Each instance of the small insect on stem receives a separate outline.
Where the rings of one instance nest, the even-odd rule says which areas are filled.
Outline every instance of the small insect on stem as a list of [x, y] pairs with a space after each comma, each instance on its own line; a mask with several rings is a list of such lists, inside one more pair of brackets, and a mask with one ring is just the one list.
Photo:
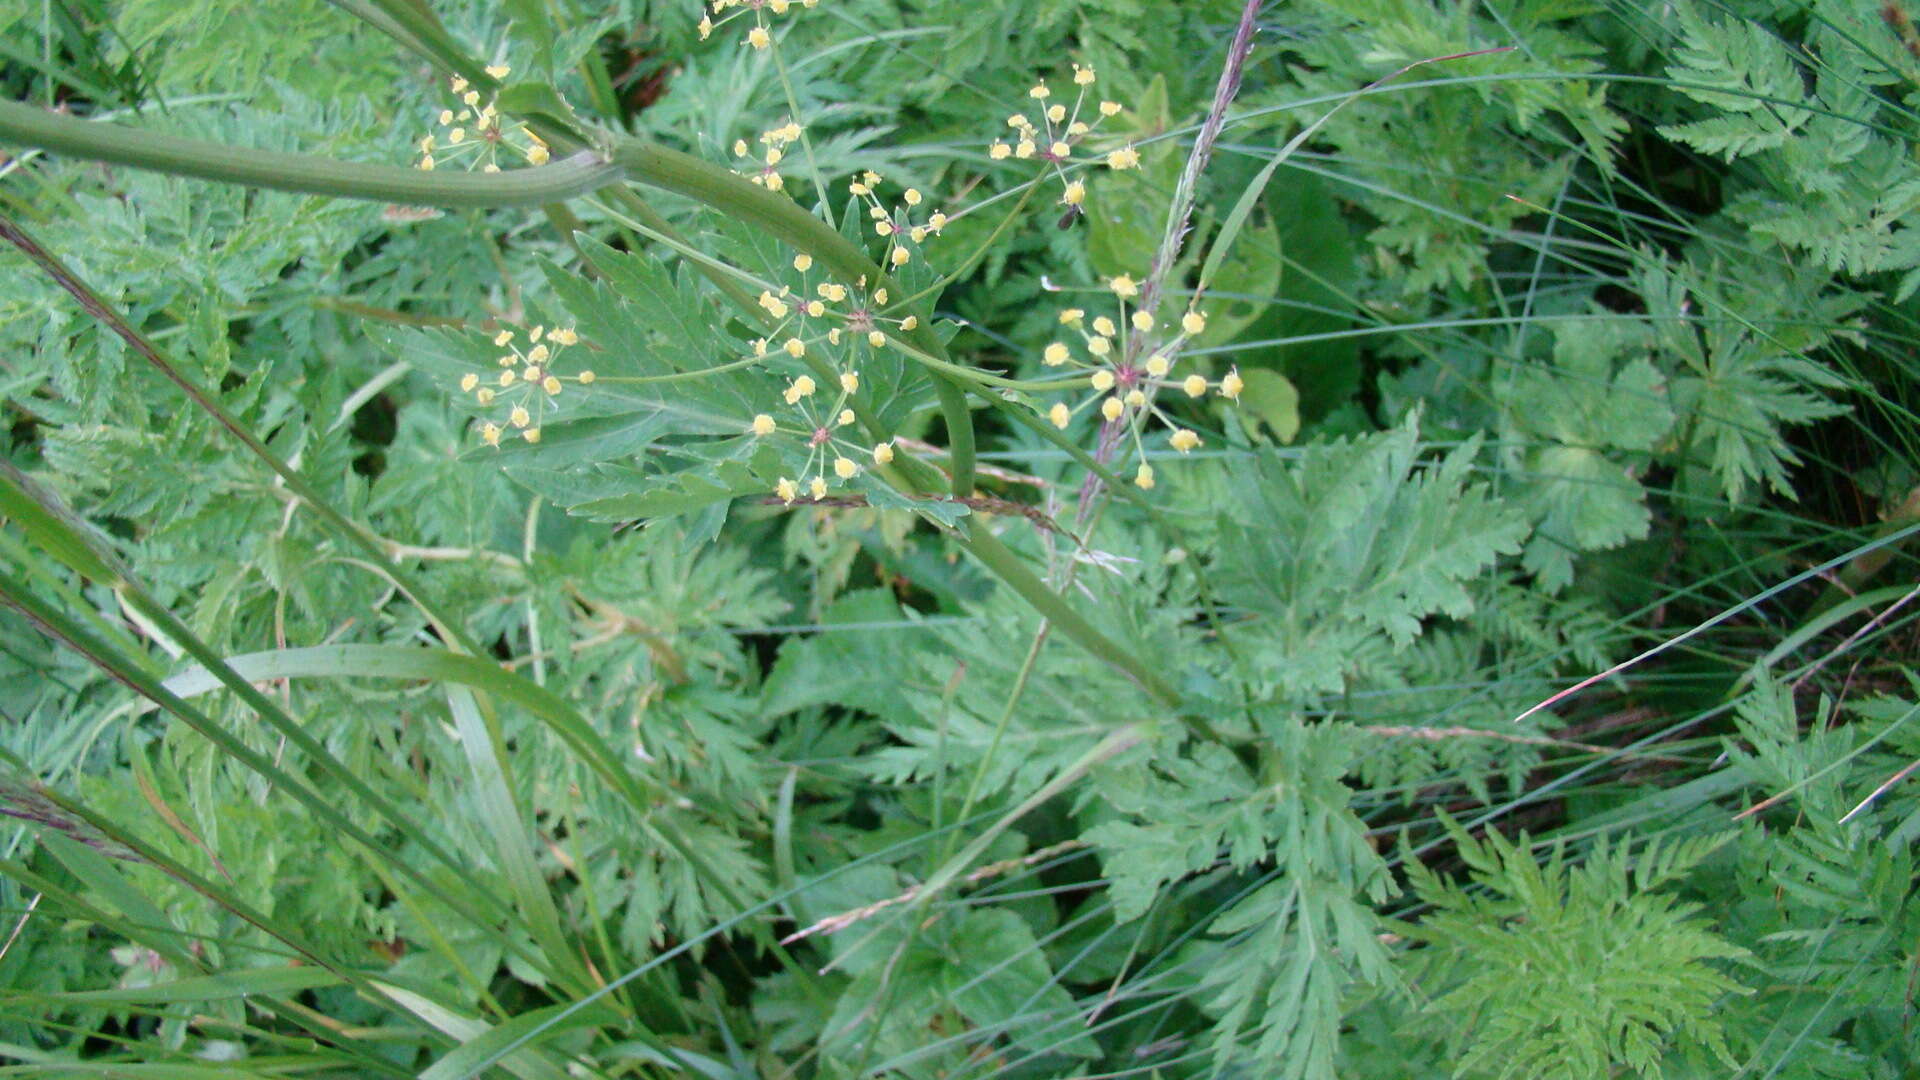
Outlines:
[[1057, 228], [1063, 231], [1071, 229], [1084, 211], [1080, 205], [1070, 205], [1067, 210], [1058, 220]]

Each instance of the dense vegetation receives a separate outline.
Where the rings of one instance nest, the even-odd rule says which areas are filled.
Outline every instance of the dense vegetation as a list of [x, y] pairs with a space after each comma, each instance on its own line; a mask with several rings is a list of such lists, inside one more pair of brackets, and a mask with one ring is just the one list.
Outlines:
[[0, 671], [0, 1074], [117, 1076], [1290, 1077], [1905, 1077], [1920, 1071], [1920, 742], [1915, 533], [1920, 531], [1920, 31], [1904, 7], [1829, 0], [997, 0], [506, 0], [15, 0], [0, 7]]

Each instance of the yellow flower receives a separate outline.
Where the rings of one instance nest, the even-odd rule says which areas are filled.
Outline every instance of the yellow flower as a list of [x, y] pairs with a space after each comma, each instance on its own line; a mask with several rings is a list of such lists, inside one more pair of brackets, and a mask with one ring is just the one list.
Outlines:
[[803, 357], [806, 352], [805, 342], [798, 338], [789, 338], [783, 348], [787, 354], [795, 358]]
[[751, 429], [755, 436], [766, 436], [772, 434], [776, 429], [775, 420], [768, 414], [763, 413], [755, 416], [752, 421]]
[[1076, 180], [1068, 183], [1065, 187], [1061, 203], [1071, 206], [1077, 206], [1082, 205], [1085, 195], [1085, 186], [1082, 181]]
[[1058, 428], [1064, 429], [1069, 423], [1071, 416], [1071, 412], [1065, 404], [1056, 402], [1050, 409], [1048, 415], [1050, 420]]
[[1107, 155], [1106, 163], [1110, 169], [1122, 170], [1138, 168], [1140, 159], [1137, 149], [1129, 146], [1111, 152]]
[[1094, 69], [1090, 66], [1083, 67], [1078, 64], [1072, 64], [1074, 84], [1083, 86], [1094, 84], [1096, 77]]
[[1137, 297], [1139, 292], [1137, 283], [1128, 275], [1123, 274], [1110, 279], [1108, 283], [1110, 289], [1117, 297], [1123, 300]]
[[840, 455], [834, 462], [834, 469], [836, 476], [843, 480], [852, 478], [858, 471], [858, 466], [853, 460]]
[[1056, 366], [1066, 362], [1070, 355], [1068, 347], [1062, 343], [1056, 342], [1048, 345], [1043, 352], [1043, 362], [1049, 366]]
[[1112, 101], [1103, 101], [1099, 104], [1098, 111], [1102, 117], [1111, 117], [1116, 115], [1122, 111], [1122, 107], [1119, 103]]
[[511, 69], [508, 65], [497, 65], [489, 66], [484, 69], [489, 76], [497, 80], [506, 78]]
[[795, 270], [802, 272], [809, 270], [813, 264], [813, 259], [808, 253], [800, 253], [795, 256], [792, 264]]
[[893, 446], [889, 443], [879, 443], [872, 449], [872, 458], [876, 465], [885, 465], [893, 462], [895, 454]]
[[1182, 428], [1174, 431], [1170, 437], [1170, 443], [1174, 448], [1182, 453], [1186, 453], [1202, 444], [1202, 440], [1191, 430]]
[[858, 391], [859, 381], [858, 373], [853, 372], [845, 372], [840, 375], [839, 380], [842, 390], [850, 394]]
[[825, 497], [827, 493], [827, 485], [823, 477], [816, 476], [809, 481], [809, 489], [810, 493], [814, 499], [821, 499]]
[[469, 373], [461, 378], [460, 386], [463, 392], [472, 392], [477, 387], [479, 380], [479, 376], [473, 373]]
[[1182, 329], [1186, 334], [1196, 336], [1204, 332], [1206, 325], [1205, 316], [1196, 311], [1190, 310], [1182, 316]]
[[1133, 482], [1142, 489], [1150, 489], [1154, 487], [1155, 481], [1152, 466], [1142, 462], [1137, 471]]
[[525, 428], [531, 421], [530, 415], [524, 406], [515, 405], [509, 415], [509, 423], [518, 428]]
[[796, 484], [791, 478], [783, 478], [778, 481], [775, 489], [776, 495], [786, 503], [791, 504], [798, 495]]
[[1090, 377], [1090, 385], [1096, 391], [1104, 393], [1112, 388], [1115, 383], [1115, 374], [1109, 369], [1101, 369], [1094, 372]]
[[1171, 363], [1168, 357], [1163, 353], [1156, 353], [1147, 360], [1145, 368], [1150, 377], [1157, 378], [1164, 377], [1170, 369]]
[[757, 50], [764, 50], [770, 45], [771, 41], [769, 33], [765, 28], [756, 26], [749, 31], [745, 41], [753, 48]]
[[502, 429], [494, 423], [488, 422], [481, 425], [481, 438], [488, 446], [498, 446], [502, 433]]
[[1109, 397], [1102, 403], [1101, 412], [1104, 418], [1110, 422], [1119, 420], [1125, 410], [1121, 399]]
[[785, 392], [785, 399], [789, 405], [797, 404], [801, 399], [811, 396], [816, 391], [816, 384], [812, 378], [802, 374], [792, 382]]
[[1182, 388], [1188, 396], [1197, 398], [1205, 394], [1208, 384], [1204, 377], [1197, 374], [1187, 376], [1182, 384]]
[[1143, 310], [1137, 310], [1131, 314], [1130, 320], [1135, 330], [1143, 333], [1151, 331], [1156, 323], [1152, 314]]
[[542, 433], [540, 428], [533, 427], [526, 429], [523, 433], [524, 440], [530, 443], [539, 443]]
[[1236, 368], [1222, 378], [1220, 391], [1226, 398], [1237, 400], [1245, 385]]

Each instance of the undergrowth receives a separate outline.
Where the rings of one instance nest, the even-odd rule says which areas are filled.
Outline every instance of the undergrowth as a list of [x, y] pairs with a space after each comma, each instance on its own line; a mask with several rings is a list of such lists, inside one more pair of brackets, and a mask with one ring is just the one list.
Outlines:
[[[1366, 1077], [1905, 1077], [1920, 1068], [1916, 606], [1920, 33], [1903, 4], [1411, 0], [522, 2], [73, 0], [0, 9], [0, 366], [7, 432], [0, 486], [0, 812], [0, 1073], [47, 1076]], [[199, 140], [191, 160], [139, 157], [159, 133]]]

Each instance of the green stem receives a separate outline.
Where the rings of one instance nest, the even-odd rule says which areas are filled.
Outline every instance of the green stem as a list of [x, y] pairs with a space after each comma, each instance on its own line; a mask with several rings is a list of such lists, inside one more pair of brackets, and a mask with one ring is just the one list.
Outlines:
[[431, 59], [443, 69], [466, 79], [484, 95], [498, 91], [500, 83], [486, 72], [484, 63], [470, 55], [464, 47], [452, 37], [427, 5], [419, 0], [329, 0], [337, 7], [381, 30], [410, 51]]
[[306, 479], [280, 458], [216, 400], [171, 364], [151, 343], [87, 286], [80, 278], [5, 215], [0, 215], [0, 239], [10, 242], [77, 300], [83, 309], [106, 325], [274, 472], [332, 528], [369, 555], [374, 562], [385, 567], [391, 579], [411, 601], [437, 628], [451, 649], [481, 656], [480, 646], [452, 619], [430, 604], [410, 576], [390, 564], [380, 538], [338, 512]]
[[[0, 141], [17, 142], [79, 157], [224, 182], [325, 195], [447, 207], [486, 207], [549, 204], [630, 179], [684, 195], [757, 226], [821, 261], [827, 269], [850, 284], [864, 279], [876, 289], [892, 279], [858, 247], [788, 198], [752, 184], [728, 170], [679, 151], [628, 137], [611, 137], [610, 157], [584, 150], [552, 165], [492, 174], [453, 174], [243, 148], [65, 117], [12, 101], [0, 101]], [[974, 434], [963, 391], [943, 373], [935, 373], [941, 408], [949, 429], [954, 494], [964, 497], [973, 491], [975, 468]], [[943, 359], [948, 354], [926, 318], [905, 336], [926, 353]], [[569, 144], [579, 133], [555, 131]]]
[[1068, 637], [1099, 658], [1133, 677], [1144, 690], [1164, 706], [1177, 709], [1181, 696], [1146, 664], [1098, 631], [1077, 609], [1047, 587], [1022, 560], [984, 528], [974, 527], [962, 542], [970, 552]]
[[[619, 139], [611, 149], [612, 160], [624, 170], [629, 179], [693, 198], [727, 215], [758, 226], [789, 245], [812, 256], [829, 272], [850, 285], [865, 278], [870, 288], [892, 284], [890, 278], [864, 251], [787, 197], [758, 186], [724, 168], [670, 148], [630, 139]], [[953, 494], [963, 497], [972, 493], [975, 477], [975, 439], [963, 389], [946, 373], [935, 370], [935, 385], [949, 433]], [[902, 336], [928, 355], [946, 360], [946, 349], [924, 317], [915, 328]]]
[[[0, 137], [79, 156], [215, 180], [321, 194], [443, 206], [498, 206], [550, 203], [627, 179], [682, 194], [758, 227], [820, 261], [825, 268], [849, 283], [865, 279], [876, 287], [891, 280], [864, 251], [786, 197], [757, 186], [723, 168], [670, 148], [630, 138], [614, 139], [607, 158], [586, 151], [554, 165], [499, 174], [445, 175], [388, 166], [355, 164], [299, 155], [242, 149], [64, 117], [13, 102], [0, 102]], [[1098, 632], [993, 539], [981, 533], [968, 543], [980, 559], [1084, 647], [1133, 675], [1158, 698], [1171, 706], [1179, 697], [1146, 668]], [[336, 518], [312, 490], [203, 392], [185, 381], [117, 319], [108, 317], [109, 324], [273, 467], [311, 505], [358, 542], [372, 546], [352, 523]], [[963, 386], [948, 372], [935, 367], [935, 385], [948, 430], [953, 492], [962, 498], [974, 491], [975, 436]], [[945, 347], [926, 320], [903, 336], [926, 355], [948, 363]], [[38, 247], [7, 224], [0, 223], [14, 241], [30, 253]], [[97, 313], [106, 309], [81, 286], [74, 294]], [[436, 52], [436, 57], [459, 71], [471, 66]], [[457, 638], [464, 637], [449, 621], [437, 620]], [[416, 37], [425, 29], [408, 25]], [[72, 275], [56, 273], [66, 285]]]
[[54, 153], [204, 179], [272, 189], [421, 206], [472, 208], [541, 205], [583, 195], [621, 180], [619, 169], [595, 153], [581, 153], [545, 166], [489, 174], [429, 171], [387, 165], [344, 162], [321, 157], [238, 147], [64, 116], [18, 102], [0, 100], [0, 142], [38, 147]]

